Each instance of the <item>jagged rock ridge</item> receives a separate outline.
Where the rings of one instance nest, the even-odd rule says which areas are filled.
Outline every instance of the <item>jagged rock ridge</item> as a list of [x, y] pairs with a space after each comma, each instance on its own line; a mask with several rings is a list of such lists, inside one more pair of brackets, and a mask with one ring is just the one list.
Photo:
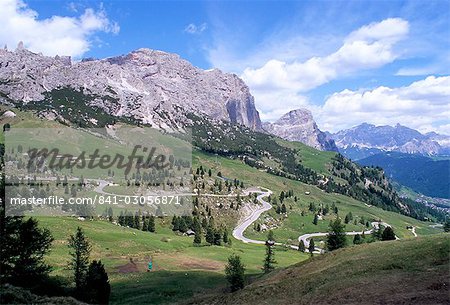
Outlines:
[[270, 133], [290, 141], [298, 141], [317, 149], [329, 151], [336, 151], [338, 150], [333, 140], [328, 138], [326, 134], [319, 129], [310, 111], [306, 109], [297, 109], [289, 112], [284, 115], [274, 123], [263, 123], [263, 129]]
[[394, 126], [377, 126], [370, 124], [364, 123], [346, 130], [343, 130], [331, 135], [341, 152], [346, 150], [352, 153], [356, 153], [356, 150], [361, 150], [370, 151], [369, 155], [376, 153], [378, 151], [394, 151], [411, 154], [434, 155], [444, 153], [448, 148], [450, 141], [450, 137], [433, 133], [423, 134], [416, 130], [398, 124]]
[[224, 120], [244, 125], [254, 130], [262, 130], [259, 114], [254, 105], [254, 99], [245, 83], [234, 74], [226, 74], [217, 69], [205, 71], [192, 65], [177, 55], [149, 49], [139, 49], [126, 55], [99, 60], [88, 59], [73, 63], [70, 58], [62, 56], [48, 57], [33, 53], [19, 46], [15, 51], [0, 50], [0, 98], [1, 102], [18, 101], [25, 103], [41, 101], [49, 97], [46, 93], [63, 88], [70, 88], [93, 97], [88, 106], [98, 107], [115, 116], [128, 116], [155, 127], [167, 130], [181, 129], [187, 119], [179, 109], [208, 117], [214, 120]]

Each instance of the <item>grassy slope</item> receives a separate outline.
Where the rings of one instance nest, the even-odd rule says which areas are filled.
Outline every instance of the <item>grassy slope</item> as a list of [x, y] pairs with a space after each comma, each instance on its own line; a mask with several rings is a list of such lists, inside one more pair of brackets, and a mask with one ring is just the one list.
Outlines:
[[[383, 210], [374, 206], [370, 207], [359, 201], [339, 194], [327, 193], [316, 187], [288, 179], [271, 175], [248, 166], [239, 161], [203, 153], [204, 152], [194, 151], [193, 160], [194, 167], [200, 164], [208, 168], [211, 167], [216, 171], [221, 170], [224, 177], [235, 177], [243, 181], [247, 184], [269, 187], [277, 196], [283, 190], [287, 190], [292, 189], [299, 200], [296, 205], [292, 200], [286, 201], [286, 205], [292, 205], [293, 209], [289, 211], [289, 216], [281, 228], [275, 230], [275, 237], [278, 237], [280, 241], [285, 241], [288, 239], [296, 239], [301, 234], [322, 231], [326, 231], [330, 219], [335, 218], [335, 215], [328, 216], [316, 226], [312, 224], [313, 217], [313, 213], [308, 213], [304, 216], [299, 215], [303, 209], [306, 212], [310, 202], [327, 204], [331, 205], [334, 201], [339, 210], [339, 214], [344, 217], [346, 213], [351, 211], [353, 216], [380, 219], [388, 223], [393, 226], [396, 233], [400, 238], [413, 237], [412, 233], [406, 229], [406, 226], [412, 225], [417, 227], [416, 234], [428, 234], [437, 233], [440, 231], [429, 227], [429, 224], [400, 214]], [[250, 228], [246, 235], [263, 239], [266, 233], [257, 233]], [[352, 230], [362, 230], [362, 226], [349, 224], [347, 229]], [[273, 210], [268, 213], [276, 217], [276, 213]], [[304, 194], [307, 191], [311, 193], [308, 195]]]
[[[113, 304], [128, 304], [132, 302], [142, 303], [144, 300], [152, 303], [173, 302], [192, 296], [196, 293], [203, 293], [205, 289], [226, 285], [223, 270], [228, 256], [234, 253], [240, 254], [248, 268], [250, 274], [259, 274], [261, 269], [265, 251], [264, 246], [245, 244], [233, 239], [232, 247], [205, 246], [195, 248], [192, 244], [192, 237], [175, 235], [167, 225], [158, 221], [156, 234], [116, 226], [105, 221], [88, 221], [82, 222], [73, 218], [39, 217], [40, 224], [50, 229], [55, 239], [52, 249], [46, 260], [55, 268], [51, 275], [65, 277], [70, 276], [70, 272], [65, 268], [69, 259], [67, 244], [67, 237], [75, 232], [77, 226], [81, 226], [93, 245], [91, 259], [101, 259], [105, 265], [112, 285], [112, 292], [111, 299]], [[279, 250], [277, 257], [280, 266], [287, 266], [306, 259], [308, 255], [294, 251], [283, 251]], [[129, 263], [131, 257], [138, 268], [132, 273], [119, 272], [120, 268]], [[150, 255], [153, 259], [155, 271], [150, 273], [145, 272], [147, 263]]]
[[253, 282], [242, 290], [233, 294], [229, 293], [195, 299], [191, 304], [344, 304], [448, 304], [449, 288], [449, 263], [450, 243], [449, 234], [433, 236], [402, 241], [382, 242], [369, 244], [343, 249], [314, 258], [287, 268], [283, 270], [278, 270]]

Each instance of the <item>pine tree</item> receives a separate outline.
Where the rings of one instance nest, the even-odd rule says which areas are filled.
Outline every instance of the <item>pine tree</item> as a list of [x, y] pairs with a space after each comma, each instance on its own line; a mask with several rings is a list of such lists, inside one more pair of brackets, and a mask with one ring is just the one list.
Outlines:
[[362, 243], [362, 239], [360, 235], [358, 234], [357, 233], [354, 237], [353, 242], [353, 244], [360, 244]]
[[228, 236], [228, 234], [227, 230], [224, 230], [222, 240], [223, 238], [223, 241], [226, 245], [229, 241]]
[[318, 216], [316, 213], [313, 220], [313, 224], [316, 225], [318, 224]]
[[172, 228], [173, 231], [178, 231], [179, 229], [179, 223], [178, 218], [177, 216], [173, 216], [172, 221], [171, 223], [173, 227]]
[[344, 221], [346, 225], [347, 224], [351, 221], [351, 213], [348, 213], [345, 217]]
[[0, 207], [0, 227], [2, 228], [0, 236], [0, 281], [15, 284], [22, 286], [27, 286], [35, 284], [35, 281], [45, 278], [52, 268], [44, 262], [44, 256], [49, 252], [53, 238], [49, 230], [39, 228], [38, 221], [34, 218], [29, 218], [25, 220], [21, 217], [13, 217], [5, 216], [4, 210]]
[[315, 244], [313, 239], [311, 238], [309, 242], [308, 250], [310, 253], [312, 257], [314, 250], [315, 252]]
[[148, 231], [148, 219], [146, 218], [143, 219], [142, 231]]
[[220, 231], [219, 230], [215, 230], [214, 235], [214, 244], [220, 246], [222, 241], [222, 235]]
[[209, 225], [206, 230], [206, 234], [205, 238], [206, 242], [210, 244], [210, 245], [214, 244], [214, 228], [210, 225]]
[[281, 213], [283, 213], [283, 214], [287, 212], [286, 205], [283, 203], [281, 207]]
[[390, 240], [395, 240], [395, 234], [393, 230], [390, 226], [387, 226], [382, 233], [381, 238], [381, 240], [385, 241]]
[[179, 218], [178, 221], [179, 226], [178, 229], [180, 232], [185, 233], [188, 229], [188, 227], [184, 218]]
[[332, 251], [346, 246], [347, 241], [345, 231], [345, 225], [341, 224], [341, 220], [340, 218], [336, 218], [336, 220], [330, 222], [330, 225], [328, 233], [326, 242], [328, 251]]
[[70, 235], [68, 242], [68, 246], [71, 250], [69, 253], [72, 257], [71, 261], [68, 264], [70, 268], [74, 271], [74, 276], [76, 289], [78, 294], [80, 294], [84, 288], [86, 283], [86, 274], [88, 270], [89, 258], [91, 249], [91, 245], [85, 236], [84, 232], [81, 227], [78, 227], [75, 235]]
[[201, 245], [201, 232], [199, 231], [195, 231], [195, 235], [194, 237], [193, 244], [199, 246], [197, 245]]
[[112, 207], [109, 207], [108, 212], [108, 218], [111, 223], [113, 220], [113, 216], [114, 218]]
[[140, 211], [138, 214], [136, 211], [134, 218], [133, 226], [131, 227], [138, 229], [139, 231], [140, 227], [140, 218], [141, 220]]
[[277, 263], [274, 258], [274, 251], [272, 247], [269, 243], [266, 243], [266, 254], [263, 265], [263, 269], [264, 273], [267, 273], [271, 271], [275, 268], [274, 265], [275, 264]]
[[305, 245], [302, 239], [299, 243], [298, 250], [301, 252], [305, 252]]
[[155, 216], [153, 215], [151, 215], [148, 220], [148, 231], [151, 232], [156, 232], [155, 221]]
[[239, 256], [235, 254], [232, 254], [228, 259], [228, 263], [225, 268], [225, 272], [226, 276], [227, 279], [230, 284], [230, 287], [231, 291], [236, 291], [243, 288], [244, 286], [244, 280], [245, 266], [243, 265]]
[[208, 222], [206, 218], [203, 218], [201, 224], [202, 228], [205, 229], [208, 227]]
[[109, 282], [108, 276], [106, 272], [103, 264], [99, 261], [94, 260], [90, 264], [87, 272], [86, 281], [86, 295], [85, 300], [92, 304], [108, 304], [110, 295], [111, 288]]
[[277, 205], [276, 209], [276, 213], [279, 214], [281, 213], [281, 209], [279, 205]]

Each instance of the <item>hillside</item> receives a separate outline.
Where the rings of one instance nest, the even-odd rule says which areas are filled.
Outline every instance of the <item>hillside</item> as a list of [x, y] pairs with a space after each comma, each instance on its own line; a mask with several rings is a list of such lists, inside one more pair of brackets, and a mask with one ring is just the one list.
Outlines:
[[[415, 235], [406, 226], [413, 226], [419, 236], [442, 232], [440, 228], [431, 227], [429, 222], [420, 221], [393, 211], [388, 211], [344, 195], [325, 191], [319, 181], [335, 172], [340, 175], [331, 179], [343, 184], [349, 183], [348, 178], [357, 173], [359, 178], [364, 175], [359, 166], [336, 156], [334, 152], [322, 152], [297, 142], [291, 142], [224, 123], [225, 131], [209, 134], [203, 129], [194, 129], [193, 139], [198, 145], [192, 149], [192, 173], [197, 176], [194, 184], [197, 189], [205, 185], [204, 192], [225, 195], [229, 194], [226, 188], [220, 191], [216, 185], [225, 179], [237, 179], [244, 184], [244, 188], [259, 186], [269, 188], [277, 198], [281, 192], [291, 191], [293, 195], [284, 199], [288, 210], [284, 215], [277, 212], [278, 205], [274, 201], [273, 209], [262, 215], [256, 223], [271, 226], [278, 242], [297, 246], [297, 238], [302, 234], [327, 230], [328, 220], [336, 217], [336, 213], [330, 213], [315, 225], [311, 224], [315, 213], [308, 208], [313, 202], [317, 209], [336, 206], [342, 216], [352, 211], [356, 222], [347, 224], [347, 230], [364, 230], [364, 221], [382, 220], [390, 224], [399, 238], [411, 238]], [[192, 238], [173, 230], [170, 217], [157, 218], [156, 232], [152, 233], [113, 224], [101, 216], [104, 212], [104, 207], [94, 210], [93, 221], [81, 221], [74, 217], [38, 217], [41, 226], [50, 229], [55, 239], [50, 254], [45, 258], [54, 268], [50, 276], [60, 279], [64, 285], [68, 286], [69, 271], [65, 269], [68, 259], [67, 236], [73, 234], [78, 225], [84, 229], [93, 246], [92, 259], [100, 259], [104, 263], [112, 284], [111, 303], [116, 304], [149, 301], [156, 303], [176, 302], [226, 286], [223, 270], [227, 257], [233, 253], [241, 253], [250, 276], [260, 275], [265, 248], [261, 245], [245, 244], [233, 238], [231, 243], [212, 246], [205, 242], [200, 246], [193, 246]], [[199, 195], [198, 200], [200, 217], [205, 218], [208, 210], [217, 225], [230, 233], [248, 209], [257, 207], [250, 196], [241, 196], [242, 203], [235, 198], [217, 198]], [[63, 139], [65, 148], [73, 150], [74, 138], [81, 146], [80, 137], [85, 140], [83, 145], [105, 147], [126, 153], [126, 149], [117, 139], [86, 133], [84, 129], [71, 128], [71, 140]], [[64, 127], [60, 123], [39, 118], [32, 112], [12, 109], [17, 116], [2, 119], [2, 123], [9, 123], [13, 127]], [[255, 165], [246, 158], [240, 158], [238, 151], [245, 153], [245, 144], [251, 141], [271, 154], [254, 154], [263, 164], [279, 169], [276, 174]], [[276, 246], [278, 267], [286, 267], [306, 259], [306, 254]], [[117, 186], [106, 186], [104, 191], [117, 194], [133, 192], [119, 175], [112, 177], [105, 172], [98, 173], [101, 178], [116, 182]], [[170, 141], [180, 147], [186, 144], [185, 140], [155, 131], [150, 131], [145, 135], [161, 142]], [[297, 168], [293, 173], [304, 173], [302, 182], [286, 174], [292, 171], [282, 157], [287, 154], [290, 161], [303, 167], [302, 172]], [[247, 237], [264, 240], [268, 232], [256, 231], [252, 225], [245, 233]], [[151, 255], [154, 261], [156, 272], [145, 273], [146, 262]], [[119, 126], [115, 135], [123, 140], [130, 140], [132, 133], [122, 133]], [[77, 196], [95, 196], [95, 191], [91, 189], [80, 190]], [[55, 188], [54, 192], [64, 197], [63, 188]], [[204, 177], [195, 173], [201, 166], [205, 172]], [[317, 185], [306, 179], [308, 177], [316, 177]], [[115, 207], [113, 215], [117, 218], [121, 210]], [[235, 187], [231, 193], [241, 192], [242, 188]], [[204, 143], [211, 145], [214, 149], [206, 150]], [[225, 153], [223, 147], [235, 149]], [[76, 177], [81, 172], [67, 173]], [[209, 169], [212, 173], [210, 178], [207, 173]]]
[[428, 157], [417, 155], [405, 154], [394, 152], [387, 152], [378, 154], [359, 160], [358, 163], [367, 166], [378, 166], [383, 168], [388, 176], [399, 183], [427, 196], [450, 199], [450, 179], [449, 175], [450, 171], [450, 160], [435, 160]]
[[400, 241], [382, 242], [352, 247], [325, 254], [284, 269], [278, 270], [255, 280], [242, 290], [235, 293], [219, 293], [215, 295], [200, 296], [185, 304], [330, 304], [448, 304], [448, 300], [450, 280], [448, 271], [449, 267], [450, 240], [448, 235], [438, 235], [436, 236]]

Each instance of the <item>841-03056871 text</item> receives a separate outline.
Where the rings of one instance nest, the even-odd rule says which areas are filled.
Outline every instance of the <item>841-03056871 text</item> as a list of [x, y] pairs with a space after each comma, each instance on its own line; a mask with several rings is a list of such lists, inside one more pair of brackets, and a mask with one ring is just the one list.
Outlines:
[[153, 195], [146, 196], [122, 195], [96, 195], [92, 197], [71, 197], [67, 198], [60, 196], [51, 196], [43, 198], [41, 197], [30, 197], [26, 198], [22, 197], [10, 198], [9, 199], [11, 205], [63, 205], [67, 204], [71, 205], [78, 204], [84, 204], [88, 205], [92, 204], [109, 205], [172, 205], [180, 205], [180, 196], [174, 195], [165, 195], [161, 196]]

